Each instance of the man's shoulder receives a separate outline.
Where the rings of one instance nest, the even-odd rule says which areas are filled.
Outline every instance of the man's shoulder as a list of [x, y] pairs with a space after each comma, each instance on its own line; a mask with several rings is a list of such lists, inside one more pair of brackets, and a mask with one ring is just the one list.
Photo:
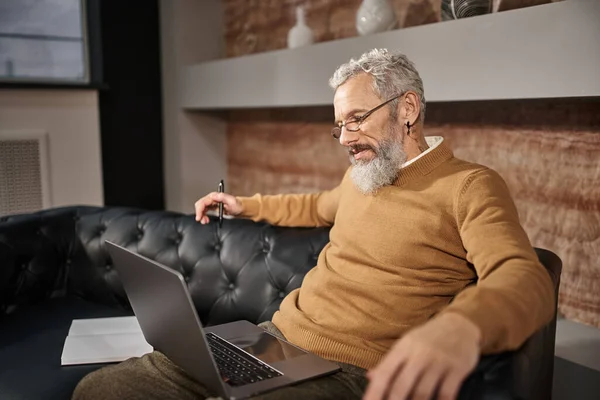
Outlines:
[[484, 165], [454, 158], [449, 161], [448, 169], [454, 172], [455, 179], [453, 183], [455, 198], [460, 202], [469, 201], [473, 201], [477, 202], [490, 197], [508, 199], [512, 202], [512, 197], [506, 181], [495, 169]]
[[448, 160], [447, 160], [439, 170], [439, 173], [444, 176], [450, 177], [454, 179], [463, 180], [472, 175], [487, 174], [492, 174], [496, 173], [491, 168], [481, 164], [468, 161], [456, 157], [452, 157]]
[[492, 169], [482, 164], [477, 163], [469, 161], [454, 156], [448, 160], [448, 165], [449, 163], [450, 168], [454, 168], [459, 171], [473, 172], [483, 170], [489, 170]]
[[440, 169], [439, 175], [439, 179], [446, 180], [447, 185], [451, 185], [455, 194], [463, 193], [474, 185], [478, 187], [483, 187], [506, 186], [506, 183], [500, 174], [492, 168], [484, 165], [453, 157], [445, 163], [444, 167]]

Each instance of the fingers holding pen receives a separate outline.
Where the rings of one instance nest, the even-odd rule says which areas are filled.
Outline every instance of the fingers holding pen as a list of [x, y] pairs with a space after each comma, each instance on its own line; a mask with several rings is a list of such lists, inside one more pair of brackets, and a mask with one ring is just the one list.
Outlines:
[[206, 224], [209, 223], [209, 218], [207, 212], [218, 207], [219, 203], [223, 203], [224, 210], [225, 214], [232, 216], [239, 215], [242, 211], [242, 206], [240, 201], [235, 196], [225, 193], [212, 192], [195, 202], [195, 219], [202, 224]]

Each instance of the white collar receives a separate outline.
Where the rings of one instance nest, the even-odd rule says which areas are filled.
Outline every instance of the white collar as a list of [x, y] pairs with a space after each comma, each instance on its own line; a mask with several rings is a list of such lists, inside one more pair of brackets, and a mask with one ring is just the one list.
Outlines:
[[443, 137], [439, 136], [427, 136], [429, 137], [425, 137], [425, 139], [429, 147], [429, 148], [414, 158], [410, 160], [407, 161], [401, 165], [401, 169], [409, 165], [430, 152], [434, 149], [438, 147], [444, 140]]

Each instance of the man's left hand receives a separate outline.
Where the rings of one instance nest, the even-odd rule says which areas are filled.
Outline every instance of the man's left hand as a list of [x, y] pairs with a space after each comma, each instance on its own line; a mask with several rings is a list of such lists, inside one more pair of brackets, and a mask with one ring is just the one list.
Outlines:
[[370, 382], [363, 400], [408, 400], [430, 400], [435, 398], [439, 400], [452, 400], [456, 399], [462, 383], [477, 365], [480, 353], [481, 330], [463, 315], [453, 313], [447, 313], [434, 318], [427, 323], [410, 331], [395, 343], [378, 366], [367, 373]]

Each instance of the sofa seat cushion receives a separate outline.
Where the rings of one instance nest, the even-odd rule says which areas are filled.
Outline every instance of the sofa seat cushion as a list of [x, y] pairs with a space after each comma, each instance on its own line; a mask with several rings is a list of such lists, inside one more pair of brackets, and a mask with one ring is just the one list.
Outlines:
[[106, 364], [61, 367], [61, 356], [64, 343], [73, 319], [132, 315], [126, 311], [88, 302], [78, 298], [67, 297], [48, 300], [38, 305], [24, 307], [0, 319], [0, 398], [13, 400], [46, 399], [70, 399], [73, 390], [81, 378]]

